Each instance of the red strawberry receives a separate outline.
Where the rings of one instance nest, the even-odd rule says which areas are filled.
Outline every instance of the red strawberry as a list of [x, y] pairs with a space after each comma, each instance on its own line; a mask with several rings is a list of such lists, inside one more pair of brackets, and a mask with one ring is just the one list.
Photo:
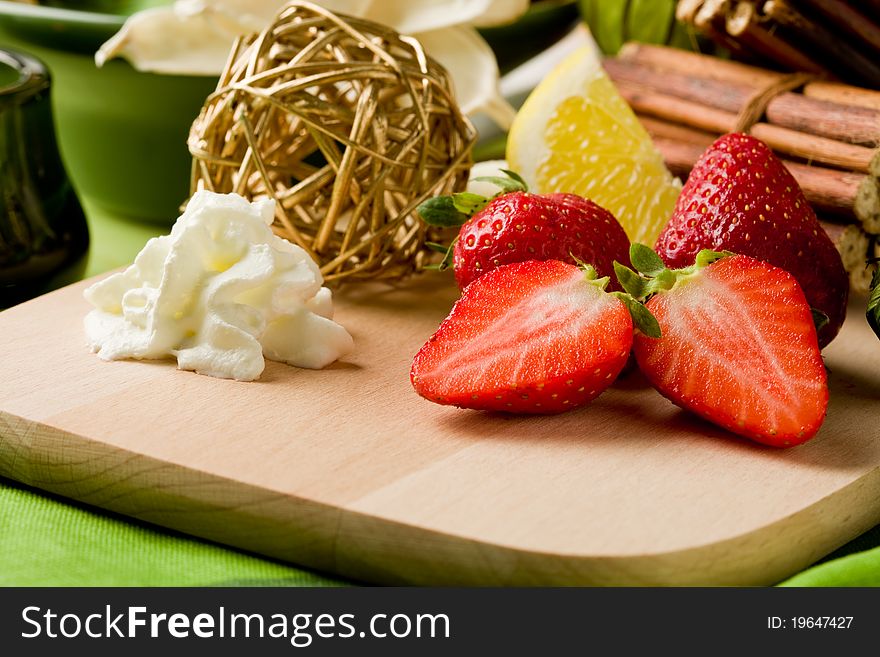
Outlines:
[[[800, 444], [812, 438], [824, 420], [828, 399], [826, 375], [809, 304], [795, 278], [781, 269], [747, 256], [735, 255], [704, 265], [719, 254], [703, 251], [691, 268], [673, 271], [664, 268], [655, 254], [658, 267], [650, 266], [655, 278], [645, 283], [649, 293], [656, 292], [645, 305], [658, 321], [663, 336], [658, 339], [636, 334], [633, 347], [637, 363], [652, 385], [671, 401], [735, 433], [768, 445], [780, 447]], [[631, 283], [622, 278], [625, 288], [632, 289]], [[642, 260], [634, 249], [633, 262]]]
[[571, 194], [536, 195], [524, 192], [514, 192], [497, 197], [462, 226], [452, 255], [456, 279], [462, 290], [475, 279], [500, 265], [527, 260], [559, 260], [571, 262], [581, 261], [593, 265], [600, 276], [610, 276], [613, 272], [613, 261], [628, 262], [629, 241], [623, 229], [611, 213], [587, 199]]
[[[492, 199], [468, 193], [430, 199], [418, 209], [426, 222], [436, 225], [462, 225], [451, 255], [456, 278], [461, 290], [479, 277], [501, 265], [529, 260], [560, 260], [572, 263], [583, 262], [593, 265], [599, 276], [612, 276], [614, 260], [628, 264], [629, 241], [624, 230], [611, 213], [589, 200], [576, 195], [559, 193], [542, 195], [528, 193], [520, 178], [478, 178], [494, 182], [505, 191]], [[618, 289], [615, 280], [611, 287]]]
[[467, 286], [447, 318], [414, 358], [411, 370], [411, 383], [420, 395], [437, 403], [475, 409], [527, 413], [559, 413], [585, 404], [605, 390], [614, 380], [626, 362], [632, 345], [633, 324], [625, 304], [603, 290], [607, 280], [595, 280], [595, 273], [556, 260], [515, 263], [498, 267]]
[[849, 281], [838, 252], [818, 222], [814, 212], [791, 174], [763, 142], [744, 134], [728, 134], [718, 139], [702, 156], [689, 176], [670, 220], [657, 240], [656, 250], [669, 267], [682, 267], [691, 264], [700, 249], [726, 250], [754, 257], [784, 269], [794, 275], [812, 307], [826, 314], [830, 321], [819, 332], [820, 347], [828, 344], [838, 332], [845, 318]]

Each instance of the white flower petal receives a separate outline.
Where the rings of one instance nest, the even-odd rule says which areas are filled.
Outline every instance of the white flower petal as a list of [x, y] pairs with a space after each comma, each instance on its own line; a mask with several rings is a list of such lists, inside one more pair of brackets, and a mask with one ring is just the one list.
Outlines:
[[[520, 0], [359, 0], [321, 0], [317, 3], [333, 11], [364, 16], [391, 26], [403, 33], [412, 34], [422, 42], [428, 52], [445, 66], [452, 76], [458, 101], [464, 113], [484, 112], [503, 128], [510, 126], [514, 112], [498, 91], [498, 67], [492, 50], [474, 28], [456, 24], [472, 21], [482, 24], [511, 20], [524, 11], [529, 2]], [[172, 6], [155, 8], [136, 13], [127, 20], [121, 31], [103, 45], [96, 55], [98, 66], [114, 57], [126, 57], [138, 70], [174, 74], [219, 75], [225, 63], [232, 43], [237, 36], [261, 30], [284, 5], [286, 0], [178, 0]]]
[[462, 24], [493, 25], [512, 21], [525, 12], [529, 4], [529, 0], [373, 0], [364, 17], [393, 27], [401, 33], [412, 34]]
[[507, 24], [521, 17], [528, 9], [530, 4], [530, 0], [494, 0], [488, 4], [483, 14], [477, 17], [473, 18], [470, 22], [477, 27], [483, 27]]
[[499, 72], [494, 53], [486, 42], [473, 27], [457, 26], [419, 33], [414, 36], [422, 43], [427, 53], [445, 67], [452, 77], [456, 98], [462, 111], [467, 114], [478, 112], [484, 112], [503, 128], [508, 128], [515, 114], [515, 110], [503, 99], [498, 88]]

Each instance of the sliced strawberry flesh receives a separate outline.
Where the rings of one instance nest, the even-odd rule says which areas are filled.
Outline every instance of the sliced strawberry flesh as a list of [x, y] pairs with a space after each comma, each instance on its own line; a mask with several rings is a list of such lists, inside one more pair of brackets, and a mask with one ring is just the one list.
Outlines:
[[632, 324], [628, 311], [620, 302], [586, 280], [584, 272], [572, 265], [553, 260], [540, 262], [530, 261], [499, 267], [471, 284], [433, 337], [415, 357], [411, 374], [414, 387], [422, 396], [440, 403], [480, 409], [533, 413], [556, 413], [584, 404], [600, 394], [616, 377], [628, 357], [632, 338]]
[[655, 387], [670, 400], [738, 434], [775, 446], [796, 445], [813, 437], [824, 419], [828, 398], [825, 369], [818, 350], [817, 338], [809, 307], [799, 285], [791, 275], [778, 268], [742, 255], [722, 259], [697, 274], [679, 281], [672, 290], [656, 295], [646, 304], [660, 324], [664, 337], [658, 340], [636, 336], [634, 352], [640, 367]]

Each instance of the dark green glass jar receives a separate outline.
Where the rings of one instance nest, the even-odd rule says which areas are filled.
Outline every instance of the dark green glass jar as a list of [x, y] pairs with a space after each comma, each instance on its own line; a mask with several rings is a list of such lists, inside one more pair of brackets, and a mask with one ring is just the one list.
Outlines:
[[50, 100], [50, 78], [46, 67], [37, 59], [21, 53], [0, 49], [0, 308], [9, 306], [80, 277], [84, 271], [89, 239], [85, 217], [61, 161], [56, 140]]

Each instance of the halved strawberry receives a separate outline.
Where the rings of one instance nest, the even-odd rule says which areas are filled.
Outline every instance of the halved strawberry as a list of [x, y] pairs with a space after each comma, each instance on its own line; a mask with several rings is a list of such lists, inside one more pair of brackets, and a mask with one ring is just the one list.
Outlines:
[[474, 409], [543, 414], [562, 412], [583, 405], [599, 395], [614, 381], [627, 360], [632, 345], [633, 324], [625, 303], [603, 290], [608, 279], [596, 279], [595, 271], [553, 260], [514, 263], [498, 267], [470, 284], [432, 337], [415, 356], [411, 370], [411, 383], [420, 395], [437, 403]]
[[635, 295], [652, 295], [645, 305], [660, 325], [661, 338], [652, 338], [636, 333], [633, 350], [639, 367], [655, 388], [672, 402], [738, 434], [775, 447], [795, 445], [810, 440], [824, 421], [828, 399], [826, 372], [820, 353], [811, 309], [796, 279], [784, 270], [752, 257], [701, 251], [694, 266], [678, 270], [665, 269], [656, 253], [646, 258], [635, 246], [631, 254], [634, 264], [652, 278], [632, 281], [633, 273], [621, 270], [624, 287]]

